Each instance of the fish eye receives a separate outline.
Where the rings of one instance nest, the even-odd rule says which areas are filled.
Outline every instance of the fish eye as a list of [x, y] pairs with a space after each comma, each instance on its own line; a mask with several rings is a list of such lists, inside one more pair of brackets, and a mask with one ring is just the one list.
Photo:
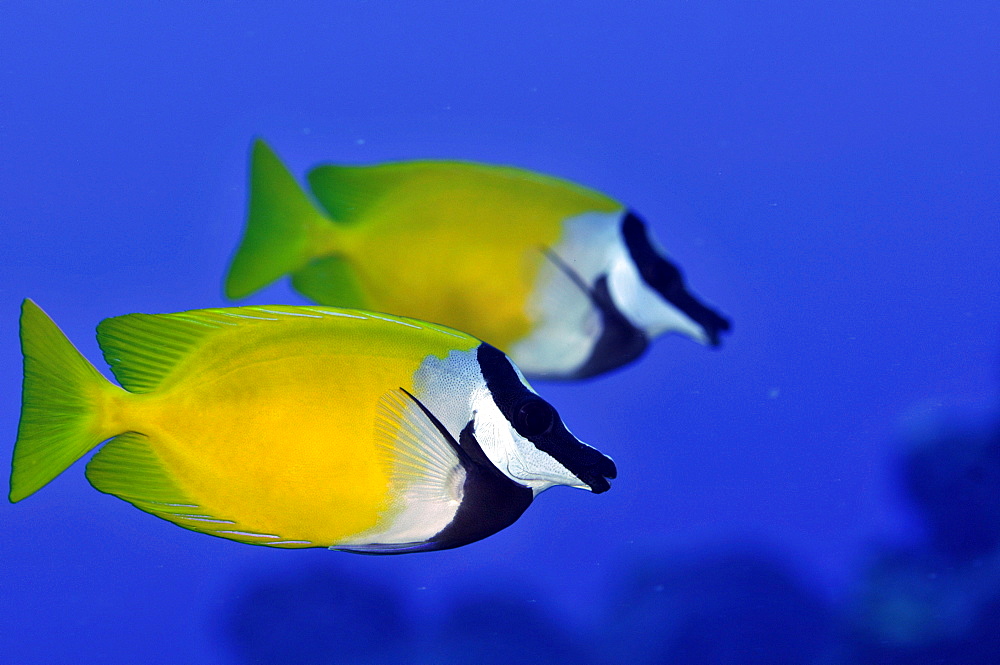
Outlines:
[[520, 405], [515, 415], [513, 424], [518, 433], [527, 438], [538, 436], [547, 433], [551, 428], [555, 420], [555, 411], [551, 405], [539, 398], [529, 398]]

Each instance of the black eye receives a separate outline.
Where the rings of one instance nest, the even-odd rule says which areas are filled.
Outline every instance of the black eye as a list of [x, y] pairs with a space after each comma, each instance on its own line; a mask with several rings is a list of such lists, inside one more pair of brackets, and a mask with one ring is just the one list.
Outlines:
[[523, 436], [528, 438], [544, 434], [550, 430], [555, 419], [555, 411], [551, 405], [539, 398], [531, 398], [522, 403], [515, 414], [514, 423], [515, 429]]

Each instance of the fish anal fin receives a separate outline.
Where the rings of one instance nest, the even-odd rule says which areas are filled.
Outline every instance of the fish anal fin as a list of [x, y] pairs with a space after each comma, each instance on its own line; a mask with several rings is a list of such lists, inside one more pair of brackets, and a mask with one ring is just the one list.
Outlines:
[[[215, 532], [226, 529], [233, 530], [235, 522], [218, 516], [207, 514], [204, 509], [191, 500], [169, 475], [160, 459], [150, 445], [149, 439], [141, 434], [130, 432], [112, 439], [91, 459], [86, 468], [86, 475], [91, 484], [98, 490], [118, 497], [144, 511], [194, 531], [214, 535], [224, 535]], [[257, 539], [243, 542], [261, 542]]]
[[97, 490], [116, 496], [135, 505], [145, 511], [160, 515], [189, 513], [198, 508], [169, 477], [159, 458], [149, 445], [149, 439], [141, 434], [130, 432], [116, 437], [107, 443], [89, 462], [86, 469], [87, 478]]

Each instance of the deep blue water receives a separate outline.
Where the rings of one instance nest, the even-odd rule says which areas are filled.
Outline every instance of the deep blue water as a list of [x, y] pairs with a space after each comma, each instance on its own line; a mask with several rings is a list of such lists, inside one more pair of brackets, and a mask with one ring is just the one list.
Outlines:
[[[512, 164], [562, 176], [608, 192], [641, 212], [701, 295], [734, 319], [734, 332], [716, 352], [677, 337], [661, 339], [637, 365], [584, 384], [536, 385], [580, 437], [615, 457], [621, 477], [601, 496], [559, 488], [544, 494], [515, 526], [480, 543], [448, 552], [384, 558], [249, 547], [179, 529], [89, 487], [79, 463], [34, 497], [0, 508], [0, 661], [20, 663], [349, 663], [631, 662], [804, 664], [1000, 662], [1000, 457], [996, 410], [1000, 370], [1000, 6], [991, 1], [797, 2], [363, 2], [359, 0], [278, 7], [277, 3], [5, 3], [0, 10], [0, 289], [0, 459], [9, 460], [17, 425], [21, 373], [17, 321], [20, 299], [32, 296], [102, 370], [93, 328], [107, 316], [222, 306], [221, 279], [244, 223], [248, 147], [253, 136], [265, 136], [298, 175], [316, 163], [442, 157]], [[284, 283], [253, 296], [251, 303], [303, 303]]]

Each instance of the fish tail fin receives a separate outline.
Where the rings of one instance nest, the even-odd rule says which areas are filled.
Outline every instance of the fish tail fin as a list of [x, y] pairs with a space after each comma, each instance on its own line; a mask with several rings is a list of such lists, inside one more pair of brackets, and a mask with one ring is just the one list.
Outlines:
[[20, 334], [24, 365], [21, 413], [13, 455], [9, 498], [11, 502], [20, 501], [43, 487], [102, 441], [119, 432], [108, 432], [103, 420], [102, 406], [113, 387], [73, 345], [52, 320], [29, 298], [22, 303]]
[[224, 285], [225, 295], [231, 299], [243, 298], [284, 276], [305, 267], [318, 249], [314, 245], [317, 237], [325, 237], [337, 231], [330, 219], [320, 211], [281, 160], [263, 140], [258, 138], [254, 141], [251, 152], [250, 197], [245, 233], [231, 263]]

